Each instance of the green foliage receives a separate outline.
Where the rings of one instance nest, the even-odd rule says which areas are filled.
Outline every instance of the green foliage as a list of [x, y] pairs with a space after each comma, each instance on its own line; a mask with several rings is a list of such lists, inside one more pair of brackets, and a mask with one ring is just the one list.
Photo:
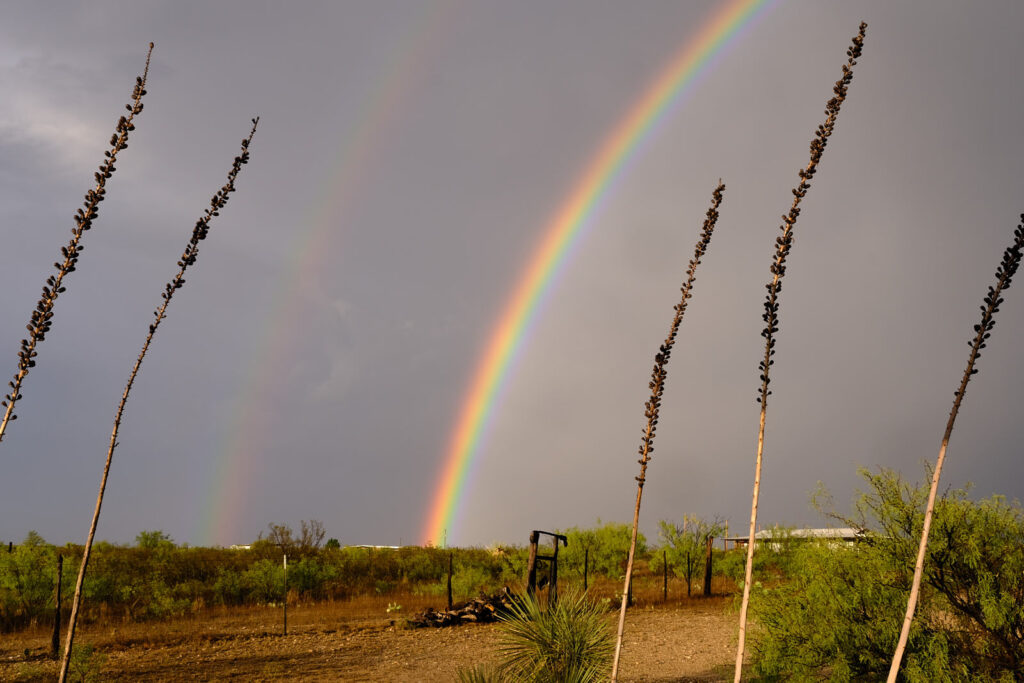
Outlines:
[[[867, 531], [863, 539], [850, 546], [822, 541], [795, 543], [786, 582], [754, 592], [751, 605], [758, 626], [754, 633], [755, 672], [767, 679], [808, 680], [884, 679], [899, 633], [911, 580], [928, 488], [908, 485], [894, 472], [883, 470], [878, 474], [862, 473], [871, 488], [859, 496], [853, 517], [836, 517], [849, 526]], [[1000, 496], [972, 503], [962, 489], [950, 492], [937, 503], [928, 549], [922, 593], [904, 661], [902, 681], [1019, 680], [1024, 677], [1024, 514], [1019, 505], [1010, 505]]]
[[145, 530], [136, 535], [136, 547], [152, 550], [173, 548], [174, 544], [173, 540], [169, 535], [162, 531], [158, 530], [148, 531]]
[[339, 540], [336, 538], [331, 538], [327, 540], [325, 545], [325, 549], [339, 549], [341, 546]]
[[284, 598], [284, 568], [282, 563], [271, 560], [262, 559], [244, 571], [241, 576], [241, 583], [250, 599], [259, 604], [264, 604], [278, 602]]
[[[573, 527], [557, 532], [567, 536], [568, 545], [559, 552], [559, 576], [570, 576], [567, 571], [583, 576], [585, 552], [589, 549], [589, 574], [594, 575], [603, 575], [610, 578], [622, 578], [625, 574], [632, 530], [629, 524], [611, 522], [603, 523], [598, 519], [596, 528], [584, 529]], [[643, 557], [647, 551], [647, 541], [642, 533], [638, 533], [636, 553], [637, 558]]]
[[14, 548], [13, 552], [0, 552], [0, 629], [7, 630], [25, 625], [52, 610], [56, 568], [56, 554], [52, 547], [47, 545], [35, 532], [30, 532], [24, 543]]
[[70, 659], [68, 670], [68, 680], [77, 683], [95, 683], [102, 680], [101, 673], [102, 666], [105, 664], [106, 656], [98, 652], [91, 643], [74, 646]]
[[502, 662], [497, 671], [507, 680], [541, 683], [587, 682], [605, 679], [609, 673], [613, 651], [613, 636], [603, 607], [590, 601], [582, 592], [569, 591], [545, 612], [535, 597], [526, 597], [513, 607], [511, 613], [502, 617], [500, 650]]
[[[279, 603], [284, 595], [282, 548], [266, 539], [254, 544], [251, 550], [178, 546], [164, 531], [148, 530], [139, 533], [130, 547], [101, 542], [94, 545], [85, 581], [82, 619], [87, 622], [104, 615], [136, 620], [158, 619], [184, 615], [203, 605], [235, 605]], [[288, 592], [296, 600], [341, 600], [360, 595], [386, 595], [398, 591], [437, 596], [446, 595], [449, 553], [454, 553], [453, 593], [458, 601], [504, 588], [524, 586], [528, 550], [517, 546], [448, 549], [410, 546], [399, 548], [313, 547], [318, 534], [316, 523], [306, 523], [307, 548], [302, 549], [302, 535], [292, 535], [295, 553], [288, 556]], [[51, 615], [57, 551], [64, 555], [64, 599], [69, 601], [83, 548], [71, 544], [57, 549], [32, 533], [10, 553], [0, 551], [0, 633], [22, 628]], [[595, 565], [620, 577], [629, 538], [626, 525], [606, 525], [598, 530], [575, 530], [569, 550], [579, 550], [579, 571], [582, 571], [583, 538], [590, 539], [592, 571]], [[576, 579], [564, 563], [564, 548], [559, 558], [563, 578]]]
[[694, 515], [684, 515], [682, 524], [671, 523], [664, 520], [659, 521], [659, 535], [667, 552], [669, 564], [675, 574], [687, 581], [687, 595], [691, 594], [692, 582], [701, 580], [704, 575], [707, 540], [723, 533], [725, 525], [717, 519], [710, 522]]
[[506, 683], [508, 680], [492, 666], [486, 665], [477, 665], [472, 667], [459, 669], [457, 673], [457, 678], [460, 683]]

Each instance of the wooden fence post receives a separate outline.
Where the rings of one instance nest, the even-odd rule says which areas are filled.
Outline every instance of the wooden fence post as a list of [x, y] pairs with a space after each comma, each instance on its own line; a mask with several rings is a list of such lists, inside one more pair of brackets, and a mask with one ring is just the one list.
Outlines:
[[663, 602], [667, 602], [667, 590], [668, 578], [667, 551], [663, 550]]
[[548, 606], [551, 607], [557, 602], [558, 592], [557, 560], [559, 545], [559, 536], [553, 536], [553, 554], [550, 563], [550, 572], [549, 570], [550, 585], [548, 597]]
[[527, 595], [534, 596], [536, 589], [536, 568], [537, 546], [539, 535], [538, 531], [532, 531], [530, 535], [530, 547], [527, 570]]
[[288, 598], [287, 555], [284, 553], [283, 559], [284, 581], [284, 588], [283, 631], [283, 635], [287, 635], [287, 610]]
[[448, 610], [453, 610], [452, 578], [453, 572], [453, 551], [450, 551], [449, 558], [447, 580], [447, 600]]
[[63, 556], [58, 553], [57, 560], [56, 581], [54, 598], [55, 608], [54, 622], [51, 640], [51, 655], [54, 659], [58, 658], [59, 652], [61, 617], [61, 588], [62, 576]]
[[588, 589], [588, 571], [589, 551], [589, 547], [585, 547], [584, 568], [583, 576], [584, 582], [584, 591], [586, 592]]
[[703, 595], [708, 598], [711, 594], [712, 564], [712, 553], [713, 537], [709, 536], [707, 539], [705, 567], [703, 589]]

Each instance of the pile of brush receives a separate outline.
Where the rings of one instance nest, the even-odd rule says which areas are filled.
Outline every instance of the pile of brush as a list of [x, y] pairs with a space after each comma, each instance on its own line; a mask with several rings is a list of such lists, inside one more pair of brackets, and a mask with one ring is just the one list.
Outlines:
[[472, 622], [481, 623], [487, 623], [497, 621], [500, 615], [510, 612], [515, 604], [520, 604], [523, 599], [510, 591], [508, 587], [504, 587], [501, 592], [488, 596], [483, 596], [455, 605], [451, 609], [444, 611], [438, 611], [428, 607], [424, 611], [407, 622], [410, 627], [443, 627], [454, 626]]

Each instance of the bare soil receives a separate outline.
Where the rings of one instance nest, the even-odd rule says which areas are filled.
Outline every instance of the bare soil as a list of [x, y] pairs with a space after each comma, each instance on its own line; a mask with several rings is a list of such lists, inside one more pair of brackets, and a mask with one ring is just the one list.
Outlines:
[[[86, 625], [76, 633], [76, 643], [92, 643], [101, 666], [97, 680], [112, 681], [372, 681], [445, 682], [457, 680], [458, 669], [497, 660], [498, 626], [475, 624], [439, 629], [407, 629], [402, 618], [436, 600], [408, 596], [401, 611], [387, 612], [388, 600], [365, 598], [348, 602], [289, 607], [289, 635], [282, 635], [282, 608], [201, 609], [194, 618], [160, 622]], [[678, 601], [637, 607], [628, 612], [619, 680], [633, 682], [721, 681], [730, 678], [735, 645], [736, 616], [727, 597]], [[49, 635], [42, 627], [22, 633], [0, 636], [0, 681], [53, 681], [58, 665], [48, 658]], [[609, 622], [614, 626], [617, 614], [609, 613]]]

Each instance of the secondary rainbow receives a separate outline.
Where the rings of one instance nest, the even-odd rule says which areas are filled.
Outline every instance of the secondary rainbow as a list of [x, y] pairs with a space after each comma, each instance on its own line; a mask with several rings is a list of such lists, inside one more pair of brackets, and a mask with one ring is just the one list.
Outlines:
[[[249, 490], [262, 463], [273, 423], [279, 412], [277, 378], [286, 370], [305, 317], [315, 314], [308, 308], [319, 277], [340, 254], [339, 234], [345, 229], [346, 219], [357, 207], [389, 137], [412, 109], [407, 104], [428, 81], [426, 76], [445, 44], [446, 38], [455, 27], [462, 0], [446, 0], [412, 15], [404, 35], [392, 46], [372, 88], [363, 97], [362, 106], [341, 140], [336, 162], [310, 215], [292, 236], [282, 274], [267, 307], [268, 312], [236, 402], [232, 405], [223, 438], [212, 460], [205, 508], [197, 521], [196, 535], [202, 544], [247, 542], [257, 530], [245, 528], [244, 521], [251, 511], [248, 503], [253, 497]], [[321, 306], [329, 304], [321, 299], [315, 302]]]
[[529, 261], [493, 330], [473, 375], [450, 437], [442, 469], [426, 517], [421, 539], [424, 544], [441, 544], [453, 530], [465, 492], [468, 476], [494, 412], [502, 387], [539, 311], [541, 301], [564, 263], [573, 244], [578, 241], [595, 209], [640, 145], [683, 97], [714, 61], [770, 3], [766, 0], [734, 0], [726, 3], [705, 22], [694, 38], [687, 41], [668, 63], [600, 146], [569, 194], [552, 217], [541, 241]]

